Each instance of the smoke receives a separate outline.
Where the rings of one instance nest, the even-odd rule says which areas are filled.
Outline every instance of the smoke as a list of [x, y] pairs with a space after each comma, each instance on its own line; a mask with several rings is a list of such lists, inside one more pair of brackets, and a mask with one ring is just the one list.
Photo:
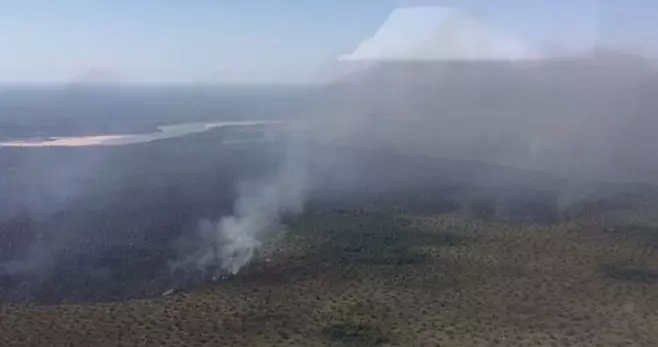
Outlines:
[[[303, 123], [286, 123], [288, 137], [281, 143], [252, 146], [235, 132], [236, 141], [225, 142], [223, 137], [229, 130], [143, 144], [81, 151], [34, 149], [33, 156], [8, 148], [0, 166], [0, 216], [10, 218], [24, 211], [44, 224], [35, 229], [48, 237], [3, 258], [0, 272], [15, 274], [47, 272], [55, 274], [66, 266], [78, 277], [77, 265], [102, 259], [93, 271], [111, 267], [123, 280], [124, 259], [132, 259], [128, 267], [143, 268], [138, 277], [178, 274], [216, 278], [241, 271], [271, 237], [285, 231], [281, 218], [301, 212], [307, 202], [328, 201], [358, 205], [391, 201], [430, 206], [449, 205], [471, 199], [475, 208], [491, 200], [495, 211], [506, 217], [532, 210], [565, 209], [576, 202], [595, 199], [600, 186], [592, 181], [632, 181], [656, 183], [658, 162], [654, 159], [658, 80], [654, 63], [633, 55], [596, 51], [580, 56], [526, 60], [526, 49], [497, 30], [454, 11], [440, 8], [427, 12], [407, 8], [396, 11], [376, 34], [339, 62], [357, 68], [348, 76], [329, 85], [304, 87], [302, 93], [277, 88], [242, 92], [199, 89], [200, 99], [183, 97], [198, 90], [157, 94], [152, 100], [128, 91], [134, 105], [123, 99], [114, 103], [110, 93], [96, 99], [128, 109], [99, 107], [104, 124], [107, 114], [142, 114], [155, 119], [163, 114], [178, 120], [196, 112], [209, 115], [226, 114], [280, 120], [297, 116]], [[58, 257], [76, 252], [85, 256], [59, 266]], [[87, 107], [75, 114], [87, 117]], [[98, 101], [84, 100], [84, 104], [97, 105]]]
[[309, 182], [308, 161], [306, 151], [304, 131], [299, 126], [294, 128], [294, 135], [289, 141], [282, 162], [274, 174], [259, 180], [251, 180], [243, 181], [238, 184], [238, 192], [232, 215], [225, 216], [215, 222], [204, 220], [200, 221], [198, 243], [179, 252], [182, 260], [172, 264], [173, 269], [193, 267], [204, 272], [211, 270], [213, 279], [227, 273], [234, 274], [251, 261], [262, 242], [267, 236], [280, 230], [280, 221], [283, 215], [299, 213], [303, 207]]
[[[649, 181], [658, 166], [654, 160], [643, 160], [645, 152], [657, 143], [653, 138], [637, 136], [643, 132], [634, 124], [643, 120], [652, 124], [647, 117], [656, 107], [647, 92], [656, 88], [654, 70], [623, 56], [600, 57], [595, 51], [592, 56], [525, 62], [383, 62], [349, 81], [330, 86], [322, 99], [308, 114], [320, 122], [307, 121], [307, 126], [290, 129], [297, 138], [289, 143], [282, 163], [274, 174], [260, 180], [240, 182], [232, 214], [215, 221], [204, 220], [200, 224], [196, 246], [185, 248], [174, 268], [197, 268], [216, 277], [228, 273], [235, 274], [252, 260], [264, 239], [281, 229], [279, 223], [282, 215], [300, 212], [306, 200], [324, 195], [368, 203], [375, 199], [399, 201], [415, 194], [429, 195], [428, 204], [460, 198], [445, 195], [449, 185], [460, 187], [462, 196], [491, 195], [495, 210], [505, 217], [549, 220], [574, 203], [592, 197], [593, 181]], [[332, 178], [320, 187], [314, 183], [326, 176]], [[310, 167], [330, 168], [329, 172], [309, 171]], [[481, 191], [467, 192], [481, 186], [487, 186]], [[623, 165], [623, 159], [632, 161], [634, 165]], [[423, 197], [417, 195], [410, 198], [420, 201]], [[312, 136], [313, 147], [307, 139]]]

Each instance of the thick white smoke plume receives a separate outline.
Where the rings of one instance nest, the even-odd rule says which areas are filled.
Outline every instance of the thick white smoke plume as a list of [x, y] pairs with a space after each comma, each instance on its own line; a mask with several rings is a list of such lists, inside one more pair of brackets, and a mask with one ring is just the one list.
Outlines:
[[278, 231], [281, 217], [287, 214], [299, 213], [303, 207], [308, 183], [308, 172], [305, 147], [301, 141], [303, 131], [298, 131], [296, 139], [290, 140], [283, 162], [274, 175], [259, 181], [243, 181], [238, 188], [238, 195], [234, 208], [234, 214], [221, 218], [218, 222], [201, 221], [199, 228], [200, 234], [200, 243], [184, 249], [183, 262], [174, 264], [174, 268], [186, 268], [195, 267], [204, 273], [211, 270], [214, 278], [226, 273], [235, 274], [252, 259], [264, 238], [270, 233]]

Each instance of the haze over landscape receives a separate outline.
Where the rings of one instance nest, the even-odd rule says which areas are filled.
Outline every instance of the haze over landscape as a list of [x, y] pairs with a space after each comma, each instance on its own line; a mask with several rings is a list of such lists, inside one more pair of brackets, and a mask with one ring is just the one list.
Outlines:
[[30, 0], [10, 5], [0, 15], [1, 48], [0, 101], [0, 346], [89, 345], [220, 346], [408, 346], [412, 345], [469, 346], [647, 346], [658, 342], [655, 330], [658, 277], [658, 164], [657, 113], [658, 77], [653, 2], [547, 1], [409, 1], [263, 2], [100, 2]]

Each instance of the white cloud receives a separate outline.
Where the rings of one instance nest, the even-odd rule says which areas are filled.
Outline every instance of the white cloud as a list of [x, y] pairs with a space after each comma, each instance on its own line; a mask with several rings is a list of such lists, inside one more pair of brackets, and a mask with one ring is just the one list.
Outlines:
[[532, 51], [516, 38], [507, 35], [499, 30], [467, 16], [455, 9], [437, 6], [398, 7], [387, 19], [374, 36], [364, 41], [351, 53], [339, 57], [339, 61], [390, 60], [438, 61], [443, 60], [511, 60], [528, 59], [534, 57]]

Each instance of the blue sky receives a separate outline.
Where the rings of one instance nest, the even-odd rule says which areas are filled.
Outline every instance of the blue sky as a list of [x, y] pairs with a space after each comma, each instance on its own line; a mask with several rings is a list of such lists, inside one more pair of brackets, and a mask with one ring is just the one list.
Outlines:
[[[69, 82], [91, 70], [98, 71], [125, 81], [158, 83], [163, 82], [274, 82], [298, 80], [333, 62], [338, 55], [349, 52], [361, 41], [373, 34], [396, 6], [431, 2], [425, 0], [119, 0], [0, 0], [0, 82]], [[658, 5], [650, 0], [609, 0], [604, 11], [592, 0], [510, 0], [504, 1], [472, 0], [430, 1], [472, 11], [506, 31], [534, 44], [551, 47], [576, 47], [590, 44], [602, 36], [612, 37], [611, 12], [618, 18], [627, 18], [620, 27], [644, 34], [658, 27], [650, 25], [652, 17], [658, 17]], [[639, 16], [642, 20], [627, 20]]]

